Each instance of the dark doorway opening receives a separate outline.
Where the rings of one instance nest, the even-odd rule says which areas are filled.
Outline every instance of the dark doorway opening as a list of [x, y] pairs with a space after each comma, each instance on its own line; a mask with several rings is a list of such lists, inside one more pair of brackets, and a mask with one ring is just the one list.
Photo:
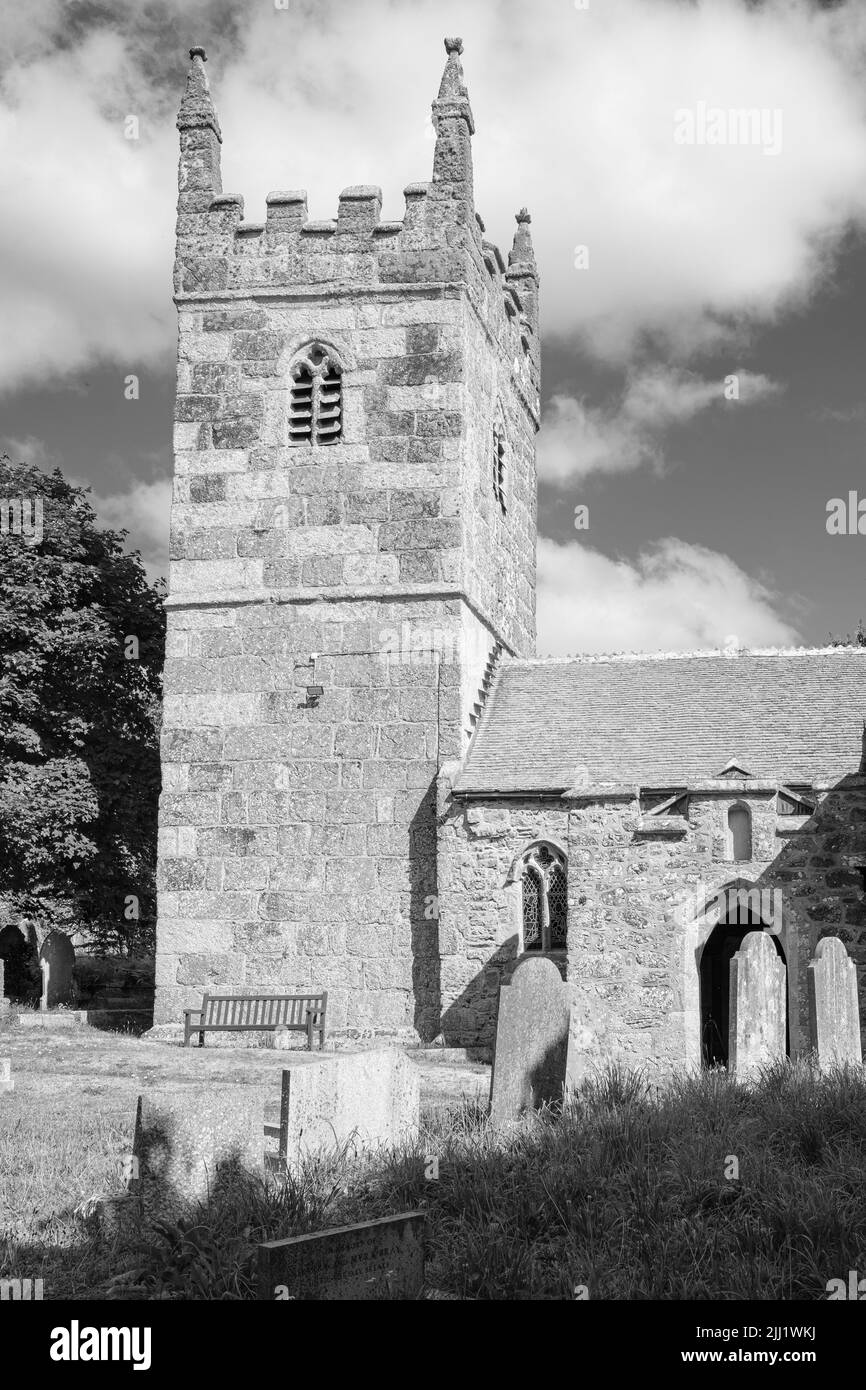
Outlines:
[[[730, 962], [741, 946], [744, 938], [749, 932], [766, 929], [765, 924], [750, 911], [736, 912], [736, 920], [724, 920], [718, 923], [705, 945], [700, 961], [700, 983], [702, 1064], [706, 1067], [728, 1064], [729, 1042], [729, 1012]], [[787, 968], [785, 953], [776, 934], [771, 934], [777, 953]], [[788, 1011], [786, 1007], [786, 1054], [790, 1056], [790, 1039]]]

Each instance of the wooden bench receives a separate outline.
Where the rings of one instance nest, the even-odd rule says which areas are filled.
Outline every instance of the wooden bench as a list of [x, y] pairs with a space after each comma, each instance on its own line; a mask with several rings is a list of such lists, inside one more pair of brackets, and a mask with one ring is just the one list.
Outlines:
[[313, 1034], [318, 1030], [320, 1051], [323, 1047], [328, 993], [324, 992], [315, 994], [281, 995], [272, 994], [238, 995], [203, 995], [201, 1009], [184, 1009], [184, 1046], [188, 1046], [194, 1033], [199, 1033], [199, 1047], [204, 1046], [204, 1033], [210, 1032], [273, 1031], [279, 1029], [306, 1033], [308, 1050], [313, 1050]]

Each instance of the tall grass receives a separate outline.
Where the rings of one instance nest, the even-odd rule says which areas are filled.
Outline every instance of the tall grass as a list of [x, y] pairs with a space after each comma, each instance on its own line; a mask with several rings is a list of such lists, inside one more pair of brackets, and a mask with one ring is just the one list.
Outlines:
[[[423, 1207], [429, 1216], [428, 1279], [431, 1291], [472, 1299], [571, 1299], [583, 1287], [593, 1299], [806, 1299], [826, 1297], [826, 1283], [856, 1268], [866, 1276], [866, 1082], [861, 1068], [822, 1075], [808, 1065], [783, 1063], [747, 1086], [718, 1071], [676, 1078], [662, 1092], [637, 1073], [611, 1068], [587, 1082], [559, 1112], [547, 1108], [498, 1131], [476, 1101], [435, 1113], [414, 1145], [357, 1159], [350, 1148], [309, 1159], [298, 1173], [278, 1178], [240, 1175], [220, 1187], [210, 1201], [142, 1231], [138, 1242], [100, 1241], [84, 1247], [88, 1257], [62, 1263], [63, 1294], [150, 1298], [240, 1299], [255, 1297], [255, 1247], [260, 1241]], [[8, 1237], [0, 1274], [38, 1275], [39, 1244], [32, 1229], [16, 1253]], [[427, 1178], [432, 1158], [438, 1159], [438, 1178]], [[58, 1151], [71, 1163], [68, 1146]]]

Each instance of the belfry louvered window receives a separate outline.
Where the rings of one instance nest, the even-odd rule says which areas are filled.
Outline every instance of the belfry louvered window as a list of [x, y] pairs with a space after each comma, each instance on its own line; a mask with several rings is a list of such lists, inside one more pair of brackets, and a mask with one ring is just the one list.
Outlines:
[[342, 396], [342, 371], [339, 364], [325, 347], [315, 343], [305, 350], [291, 368], [291, 387], [289, 437], [291, 444], [322, 446], [337, 443], [342, 436], [343, 405]]
[[493, 489], [494, 495], [504, 515], [506, 511], [505, 488], [506, 448], [504, 428], [501, 423], [497, 423], [493, 432]]
[[545, 951], [565, 949], [567, 936], [567, 876], [565, 860], [556, 849], [546, 844], [532, 846], [522, 858], [520, 877], [522, 896], [523, 947], [524, 951]]

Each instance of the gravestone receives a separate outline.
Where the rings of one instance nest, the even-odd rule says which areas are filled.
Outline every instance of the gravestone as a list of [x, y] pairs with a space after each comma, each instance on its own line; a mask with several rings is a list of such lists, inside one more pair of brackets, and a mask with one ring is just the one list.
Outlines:
[[9, 924], [0, 931], [0, 957], [4, 965], [4, 988], [11, 999], [32, 1001], [39, 997], [39, 976], [37, 954], [27, 935], [16, 924]]
[[40, 968], [42, 979], [42, 984], [39, 1007], [41, 1011], [45, 1012], [48, 1008], [48, 997], [50, 974], [50, 965], [48, 961], [40, 960]]
[[729, 1041], [729, 1067], [740, 1078], [748, 1075], [786, 1056], [786, 967], [767, 932], [755, 931], [747, 934], [730, 964]]
[[819, 1067], [824, 1070], [840, 1064], [862, 1062], [862, 1052], [856, 967], [848, 955], [842, 940], [828, 936], [820, 941], [808, 969], [811, 1044], [817, 1055]]
[[140, 1194], [151, 1214], [185, 1201], [206, 1199], [238, 1170], [261, 1171], [264, 1163], [264, 1091], [260, 1086], [233, 1084], [207, 1089], [201, 1086], [154, 1090], [139, 1096], [133, 1152], [139, 1177], [129, 1183], [129, 1190]]
[[0, 957], [0, 1015], [9, 1009], [10, 1002], [5, 996], [5, 965], [4, 960]]
[[14, 1083], [11, 1072], [11, 1058], [0, 1058], [0, 1094], [11, 1092], [14, 1088]]
[[295, 1166], [304, 1154], [349, 1144], [356, 1149], [369, 1149], [380, 1145], [395, 1146], [416, 1140], [420, 1122], [420, 1072], [403, 1053], [394, 1049], [377, 1049], [364, 1052], [335, 1054], [300, 1061], [282, 1072], [281, 1110], [279, 1136], [279, 1164]]
[[72, 997], [73, 970], [75, 965], [75, 951], [69, 938], [65, 933], [55, 930], [48, 934], [42, 944], [39, 954], [40, 963], [48, 967], [47, 989], [44, 993], [47, 1008], [69, 1003]]
[[516, 1119], [525, 1111], [562, 1099], [567, 1077], [570, 1012], [570, 992], [552, 961], [544, 957], [530, 958], [520, 962], [509, 984], [500, 988], [490, 1095], [490, 1116], [493, 1123], [500, 1124]]
[[395, 1216], [318, 1233], [269, 1242], [259, 1246], [259, 1271], [258, 1296], [260, 1300], [360, 1301], [416, 1298], [420, 1293], [424, 1278], [424, 1248], [426, 1217], [422, 1212], [408, 1212]]

